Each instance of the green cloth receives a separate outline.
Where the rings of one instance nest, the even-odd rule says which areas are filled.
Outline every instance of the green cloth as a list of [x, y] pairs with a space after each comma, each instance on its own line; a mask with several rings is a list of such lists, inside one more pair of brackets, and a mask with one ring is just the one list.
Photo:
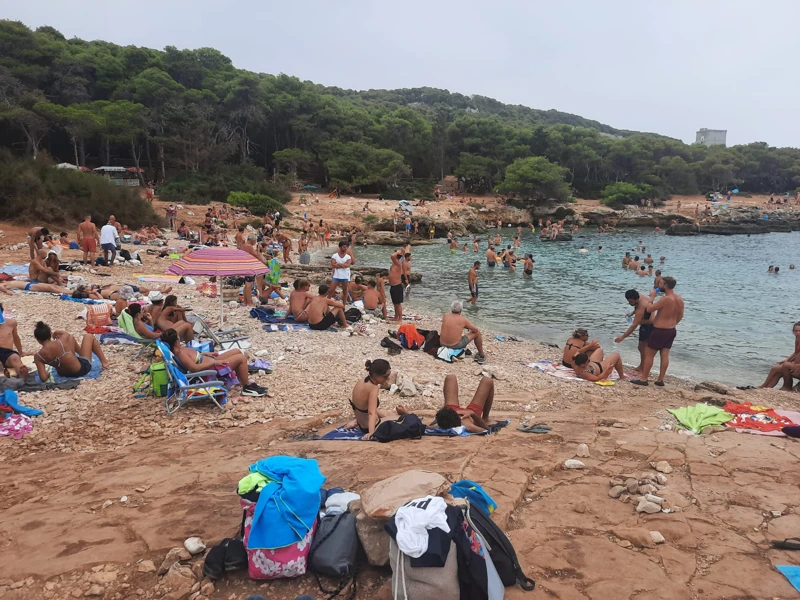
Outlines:
[[262, 488], [266, 486], [266, 485], [274, 480], [258, 472], [254, 472], [249, 474], [240, 480], [238, 484], [238, 494], [241, 495], [245, 494], [255, 489], [260, 492]]
[[280, 283], [281, 269], [281, 264], [277, 259], [273, 258], [269, 260], [267, 265], [270, 269], [270, 273], [266, 274], [267, 282], [273, 285], [277, 285]]
[[127, 309], [123, 309], [118, 317], [118, 323], [119, 327], [129, 335], [137, 339], [142, 339], [142, 336], [136, 332], [133, 321], [133, 317], [127, 312]]
[[683, 407], [676, 409], [668, 409], [675, 416], [679, 423], [688, 429], [697, 434], [701, 433], [704, 428], [710, 426], [719, 426], [733, 419], [734, 416], [717, 407], [705, 404], [698, 403], [693, 407]]

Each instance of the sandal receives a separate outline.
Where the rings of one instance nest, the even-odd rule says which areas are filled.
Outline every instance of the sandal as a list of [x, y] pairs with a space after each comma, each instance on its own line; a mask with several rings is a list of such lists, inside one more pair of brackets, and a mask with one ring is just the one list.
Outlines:
[[543, 423], [540, 423], [532, 425], [522, 425], [516, 429], [518, 430], [527, 433], [548, 434], [553, 428]]

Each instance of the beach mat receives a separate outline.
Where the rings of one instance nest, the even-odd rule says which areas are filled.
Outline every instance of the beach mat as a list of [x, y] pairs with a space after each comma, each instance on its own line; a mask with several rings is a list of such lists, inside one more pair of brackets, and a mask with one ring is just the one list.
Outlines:
[[[546, 360], [527, 363], [523, 362], [522, 364], [527, 367], [536, 369], [543, 373], [560, 379], [588, 383], [592, 383], [575, 375], [575, 371], [571, 368], [564, 367], [563, 365]], [[613, 381], [619, 380], [619, 376], [614, 370], [608, 380]]]
[[9, 263], [5, 263], [0, 271], [1, 272], [11, 276], [22, 275], [28, 275], [29, 269], [29, 265], [20, 265]]
[[180, 279], [180, 276], [168, 275], [163, 275], [143, 274], [134, 274], [137, 280], [142, 282], [163, 283], [178, 283]]
[[[85, 379], [95, 379], [99, 377], [102, 369], [99, 358], [93, 354], [92, 357], [92, 368], [89, 373], [82, 377], [66, 377], [59, 375], [53, 368], [50, 373], [50, 377], [48, 381], [51, 381], [55, 383], [59, 383], [71, 381], [79, 381]], [[37, 374], [36, 381], [38, 383], [42, 383]]]

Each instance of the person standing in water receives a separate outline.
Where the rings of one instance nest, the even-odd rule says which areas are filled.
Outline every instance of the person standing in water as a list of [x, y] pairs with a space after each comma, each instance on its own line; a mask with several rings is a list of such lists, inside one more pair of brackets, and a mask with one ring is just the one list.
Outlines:
[[487, 266], [490, 268], [496, 267], [497, 262], [494, 247], [490, 245], [486, 253]]
[[480, 267], [480, 261], [475, 261], [472, 268], [468, 271], [468, 283], [471, 296], [467, 302], [469, 302], [474, 306], [476, 303], [478, 296], [478, 277], [477, 272]]
[[531, 254], [527, 253], [525, 255], [523, 275], [525, 277], [532, 277], [533, 271], [534, 262]]
[[669, 365], [669, 356], [671, 348], [677, 333], [676, 326], [682, 319], [684, 315], [684, 301], [681, 296], [673, 293], [677, 283], [674, 277], [667, 276], [663, 278], [665, 289], [665, 296], [655, 302], [655, 291], [651, 292], [650, 301], [644, 310], [651, 313], [657, 313], [653, 323], [653, 329], [649, 337], [640, 379], [630, 381], [636, 385], [645, 386], [649, 385], [649, 374], [653, 364], [656, 353], [660, 353], [660, 373], [655, 385], [663, 387], [665, 375]]

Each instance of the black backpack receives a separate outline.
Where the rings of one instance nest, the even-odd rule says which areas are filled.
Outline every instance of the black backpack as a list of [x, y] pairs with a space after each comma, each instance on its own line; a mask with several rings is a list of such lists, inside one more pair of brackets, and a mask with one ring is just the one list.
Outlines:
[[504, 586], [508, 587], [518, 583], [524, 591], [534, 591], [536, 582], [526, 576], [519, 565], [515, 549], [506, 535], [483, 511], [467, 502], [466, 516], [471, 525], [475, 528], [486, 541], [489, 548], [489, 554], [501, 580]]
[[420, 418], [414, 414], [405, 414], [395, 421], [382, 421], [376, 428], [373, 434], [372, 438], [382, 443], [404, 439], [420, 439], [425, 431], [425, 427]]

